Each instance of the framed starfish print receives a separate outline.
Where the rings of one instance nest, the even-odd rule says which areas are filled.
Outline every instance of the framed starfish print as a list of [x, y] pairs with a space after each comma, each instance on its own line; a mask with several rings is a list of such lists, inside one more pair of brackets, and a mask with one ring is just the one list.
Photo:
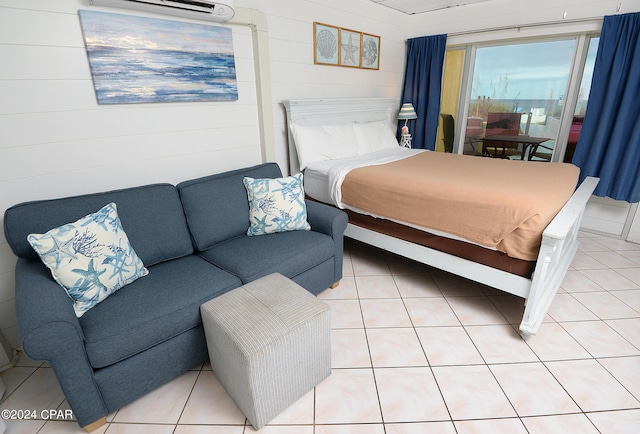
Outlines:
[[360, 67], [361, 63], [360, 62], [361, 58], [360, 54], [361, 46], [361, 39], [362, 33], [342, 28], [340, 30], [340, 56], [339, 63], [341, 66], [356, 67]]

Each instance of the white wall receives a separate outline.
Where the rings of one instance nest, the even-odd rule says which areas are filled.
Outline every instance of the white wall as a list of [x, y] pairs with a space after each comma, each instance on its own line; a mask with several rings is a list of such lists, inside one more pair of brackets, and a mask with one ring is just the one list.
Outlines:
[[[24, 201], [86, 193], [154, 182], [179, 182], [186, 179], [255, 164], [261, 160], [252, 39], [249, 27], [227, 24], [233, 31], [239, 98], [234, 102], [109, 105], [97, 105], [77, 11], [82, 8], [93, 8], [88, 0], [0, 0], [0, 132], [0, 215], [11, 205]], [[268, 26], [276, 150], [276, 160], [287, 171], [285, 117], [280, 100], [294, 98], [399, 97], [402, 82], [406, 16], [364, 0], [336, 1], [274, 0], [266, 1], [236, 0], [236, 6], [261, 10], [266, 16]], [[380, 71], [313, 65], [313, 20], [382, 36]], [[14, 306], [14, 270], [16, 261], [2, 233], [0, 237], [0, 329], [14, 347], [19, 346]], [[136, 14], [132, 11], [102, 9], [113, 12]]]
[[636, 243], [640, 243], [640, 213], [637, 208], [633, 211], [633, 218], [631, 219], [632, 223], [630, 227], [629, 234], [627, 240]]
[[[634, 12], [640, 10], [640, 0], [535, 0], [492, 0], [490, 4], [482, 2], [460, 7], [444, 9], [427, 14], [413, 16], [410, 25], [410, 37], [443, 33], [452, 34], [512, 26], [516, 29], [509, 34], [504, 34], [500, 36], [517, 38], [521, 36], [517, 26], [532, 24], [558, 22], [568, 23], [574, 20], [581, 20], [602, 17], [615, 14], [619, 3], [621, 4], [620, 13]], [[562, 18], [566, 10], [566, 18]]]
[[[258, 0], [237, 0], [234, 4], [261, 10], [267, 15], [269, 29], [272, 87], [277, 160], [283, 168], [287, 168], [286, 113], [280, 102], [289, 99], [368, 97], [400, 97], [404, 74], [404, 56], [407, 16], [391, 9], [377, 5], [367, 0], [322, 0], [318, 1], [272, 0], [267, 2]], [[381, 36], [380, 57], [380, 70], [377, 71], [313, 64], [313, 22], [318, 22]]]

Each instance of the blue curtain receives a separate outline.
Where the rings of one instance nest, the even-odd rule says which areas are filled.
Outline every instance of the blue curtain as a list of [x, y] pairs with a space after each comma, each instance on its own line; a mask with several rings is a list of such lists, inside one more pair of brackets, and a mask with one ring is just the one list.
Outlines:
[[640, 13], [605, 16], [602, 28], [586, 113], [581, 133], [572, 162], [581, 169], [580, 181], [589, 176], [600, 177], [600, 182], [594, 193], [598, 196], [605, 196], [633, 203], [640, 201]]
[[[413, 103], [418, 119], [408, 121], [409, 130], [412, 136], [412, 147], [435, 150], [440, 111], [441, 88], [446, 40], [446, 35], [436, 35], [432, 36], [415, 38], [407, 40], [407, 56], [405, 78], [402, 95], [402, 103]], [[405, 122], [401, 121], [398, 126], [398, 137]]]

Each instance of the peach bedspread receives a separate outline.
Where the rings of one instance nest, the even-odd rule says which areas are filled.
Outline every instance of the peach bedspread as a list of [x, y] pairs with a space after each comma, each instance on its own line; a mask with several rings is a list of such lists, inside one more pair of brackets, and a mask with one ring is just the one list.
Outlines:
[[571, 164], [507, 160], [434, 152], [425, 152], [392, 163], [356, 168], [347, 174], [342, 184], [342, 202], [350, 207], [389, 219], [450, 233], [489, 248], [494, 248], [514, 258], [529, 260], [536, 260], [544, 230], [574, 192], [578, 181], [579, 169]]

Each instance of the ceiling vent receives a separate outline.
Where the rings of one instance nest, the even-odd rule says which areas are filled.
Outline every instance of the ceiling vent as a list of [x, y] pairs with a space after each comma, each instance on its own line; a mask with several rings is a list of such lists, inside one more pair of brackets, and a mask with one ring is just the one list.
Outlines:
[[223, 0], [219, 1], [205, 0], [91, 0], [92, 5], [114, 7], [171, 15], [188, 18], [219, 22], [224, 22], [232, 19], [235, 13], [233, 0]]

